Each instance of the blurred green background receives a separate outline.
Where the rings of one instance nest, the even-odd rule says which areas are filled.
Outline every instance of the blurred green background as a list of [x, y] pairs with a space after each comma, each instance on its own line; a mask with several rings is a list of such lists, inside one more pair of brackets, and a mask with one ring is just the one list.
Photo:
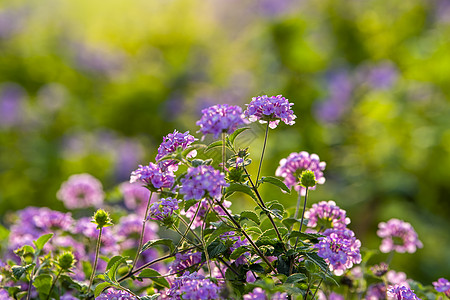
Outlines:
[[[345, 209], [352, 220], [351, 227], [367, 248], [378, 248], [380, 240], [376, 235], [377, 223], [395, 217], [411, 222], [425, 246], [416, 254], [396, 255], [391, 268], [407, 272], [409, 277], [428, 284], [440, 277], [450, 277], [450, 0], [381, 1], [289, 0], [141, 0], [77, 1], [47, 0], [3, 1], [0, 5], [0, 215], [5, 226], [8, 213], [32, 205], [65, 210], [54, 194], [71, 174], [88, 172], [99, 178], [107, 191], [128, 178], [137, 165], [153, 161], [163, 136], [174, 130], [195, 132], [201, 109], [214, 104], [225, 103], [244, 106], [253, 96], [282, 94], [292, 102], [298, 119], [294, 126], [282, 125], [271, 131], [262, 174], [273, 175], [281, 158], [302, 150], [317, 154], [327, 163], [325, 184], [310, 194], [309, 203], [332, 199]], [[261, 152], [265, 127], [255, 124], [240, 139], [241, 146], [249, 146], [255, 163]], [[262, 186], [265, 199], [279, 199], [288, 206], [295, 205], [296, 197]], [[241, 207], [245, 200], [235, 197], [233, 201]], [[250, 171], [256, 174], [256, 163]]]

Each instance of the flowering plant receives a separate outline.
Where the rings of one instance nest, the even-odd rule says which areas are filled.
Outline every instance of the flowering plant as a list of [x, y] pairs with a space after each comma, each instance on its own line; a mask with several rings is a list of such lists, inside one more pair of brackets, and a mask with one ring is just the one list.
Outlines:
[[[436, 289], [407, 279], [405, 273], [389, 270], [393, 252], [414, 252], [423, 246], [411, 224], [395, 219], [380, 223], [378, 234], [383, 240], [379, 252], [362, 249], [360, 241], [349, 227], [350, 219], [334, 201], [322, 201], [307, 209], [308, 193], [325, 182], [325, 162], [321, 162], [318, 155], [302, 151], [280, 161], [276, 176], [260, 176], [269, 130], [277, 127], [281, 121], [293, 126], [295, 117], [287, 99], [279, 95], [275, 97], [262, 96], [254, 98], [245, 111], [236, 106], [219, 105], [203, 110], [199, 132], [222, 138], [208, 145], [200, 144], [189, 132], [181, 133], [176, 131], [167, 135], [158, 149], [156, 161], [140, 166], [131, 173], [130, 183], [119, 185], [125, 199], [123, 207], [103, 205], [111, 214], [99, 208], [92, 218], [73, 219], [71, 214], [31, 207], [19, 212], [19, 217], [11, 228], [5, 261], [0, 261], [2, 299], [143, 299], [345, 299], [370, 299], [434, 299], [450, 296], [450, 285], [444, 277], [433, 283]], [[61, 188], [57, 196], [71, 209], [102, 206], [105, 194], [98, 180], [86, 174], [71, 177]], [[249, 128], [241, 126], [257, 120], [267, 124], [262, 152], [256, 177], [251, 176], [246, 166], [252, 163], [248, 149], [238, 147], [237, 137]], [[260, 185], [270, 185], [285, 193], [298, 193], [296, 208], [285, 208], [279, 201], [263, 199], [259, 191]], [[256, 208], [235, 213], [230, 210], [230, 196], [235, 193], [243, 193], [255, 202]], [[386, 262], [370, 267], [369, 259], [377, 254]], [[214, 148], [221, 148], [221, 157], [214, 159], [210, 154]], [[162, 233], [158, 236], [158, 228], [166, 228]]]

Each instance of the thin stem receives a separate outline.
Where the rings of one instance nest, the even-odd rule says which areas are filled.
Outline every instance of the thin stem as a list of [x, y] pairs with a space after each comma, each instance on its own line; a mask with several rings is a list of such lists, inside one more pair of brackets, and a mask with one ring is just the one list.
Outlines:
[[60, 269], [56, 277], [51, 286], [50, 290], [46, 299], [46, 300], [50, 299], [50, 296], [55, 285], [61, 274], [63, 270], [64, 269]]
[[31, 298], [31, 291], [32, 285], [34, 278], [34, 274], [36, 267], [37, 266], [34, 266], [30, 275], [30, 279], [27, 293], [27, 300], [30, 300]]
[[[299, 233], [300, 232], [302, 232], [302, 227], [304, 219], [304, 214], [306, 209], [307, 197], [308, 191], [308, 187], [306, 187], [306, 189], [304, 203], [302, 214], [300, 225]], [[296, 248], [299, 240], [299, 236], [297, 236], [296, 242], [294, 248], [295, 250]]]
[[140, 252], [142, 248], [144, 235], [146, 222], [147, 221], [148, 213], [150, 205], [151, 197], [152, 199], [153, 192], [151, 192], [149, 197], [147, 205], [146, 210], [144, 217], [141, 231], [140, 236], [139, 244], [138, 249], [131, 268], [129, 272], [131, 273], [135, 266], [136, 266], [138, 258], [139, 258]]
[[[212, 272], [210, 263], [210, 259], [209, 255], [204, 238], [204, 231], [203, 224], [200, 225], [201, 233], [201, 240], [203, 247], [205, 255], [206, 261], [207, 261], [207, 265], [209, 272], [210, 277], [212, 277]], [[205, 215], [205, 220], [207, 216], [211, 208], [212, 207], [208, 207], [208, 209]], [[205, 224], [206, 226], [206, 222], [204, 222]]]
[[193, 223], [197, 216], [201, 206], [201, 200], [198, 204], [197, 210], [196, 211], [188, 226], [188, 227], [180, 240], [177, 244], [177, 248], [179, 247], [186, 237], [189, 232], [190, 229]]
[[257, 186], [258, 184], [258, 182], [262, 165], [264, 155], [267, 141], [268, 137], [269, 125], [271, 123], [267, 122], [266, 130], [265, 133], [265, 137], [262, 152], [260, 161], [258, 171], [256, 181]]
[[268, 260], [265, 256], [259, 249], [256, 245], [251, 238], [240, 225], [232, 216], [228, 211], [223, 205], [223, 204], [218, 201], [216, 201], [217, 203], [227, 215], [229, 218], [234, 224], [243, 234], [247, 239], [258, 254], [270, 268], [275, 274], [278, 274], [276, 270]]
[[321, 278], [321, 279], [316, 289], [316, 290], [313, 295], [313, 299], [315, 299], [315, 297], [323, 280], [323, 278]]
[[310, 277], [310, 281], [309, 281], [305, 295], [305, 300], [307, 299], [309, 291], [310, 291], [311, 283], [313, 282]]
[[225, 142], [226, 142], [225, 138], [225, 134], [223, 131], [222, 136], [222, 171], [225, 175], [225, 167], [226, 151]]
[[297, 202], [296, 209], [294, 216], [295, 219], [297, 219], [300, 206], [301, 202], [301, 193], [299, 190]]
[[92, 272], [88, 289], [88, 293], [89, 292], [91, 287], [94, 280], [95, 275], [97, 266], [99, 253], [101, 242], [102, 231], [103, 227], [100, 227], [99, 232], [98, 238], [96, 246], [96, 252], [93, 269]]

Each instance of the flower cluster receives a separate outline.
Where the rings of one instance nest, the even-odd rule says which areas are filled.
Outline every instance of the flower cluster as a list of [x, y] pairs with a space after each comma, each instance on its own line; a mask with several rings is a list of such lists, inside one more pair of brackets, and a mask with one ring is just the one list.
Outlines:
[[171, 299], [181, 299], [198, 300], [217, 299], [219, 298], [220, 288], [214, 283], [210, 279], [206, 279], [204, 276], [200, 275], [195, 272], [190, 274], [187, 270], [182, 276], [175, 278], [171, 287], [167, 292], [167, 295], [171, 297]]
[[414, 253], [417, 248], [422, 248], [423, 246], [422, 242], [418, 238], [417, 234], [411, 225], [411, 224], [394, 218], [386, 222], [382, 222], [378, 225], [379, 229], [377, 232], [378, 236], [383, 239], [380, 247], [380, 251], [384, 253], [395, 251], [401, 253], [407, 252], [410, 253]]
[[197, 167], [190, 167], [187, 172], [186, 176], [180, 180], [181, 184], [180, 193], [184, 194], [184, 200], [194, 199], [199, 200], [205, 197], [209, 196], [217, 199], [221, 197], [221, 191], [222, 187], [226, 187], [230, 185], [226, 183], [224, 175], [217, 170], [216, 170], [211, 166], [202, 165]]
[[163, 172], [159, 166], [153, 163], [149, 163], [149, 165], [145, 166], [139, 165], [139, 168], [131, 173], [130, 183], [139, 182], [148, 185], [150, 185], [156, 189], [165, 188], [171, 188], [174, 183], [174, 177], [173, 173], [169, 172]]
[[217, 138], [220, 134], [225, 132], [229, 134], [233, 133], [240, 125], [244, 124], [242, 109], [238, 106], [232, 106], [226, 104], [222, 105], [215, 105], [208, 108], [202, 110], [202, 116], [200, 120], [196, 124], [201, 127], [199, 131], [204, 135], [209, 134], [213, 134], [214, 138]]
[[329, 265], [331, 270], [337, 275], [339, 276], [343, 274], [345, 270], [351, 268], [353, 264], [357, 264], [361, 262], [360, 248], [361, 244], [359, 240], [355, 238], [353, 231], [346, 229], [328, 229], [322, 234], [326, 236], [319, 238], [319, 243], [314, 246], [318, 249], [318, 255], [326, 260]]
[[420, 300], [416, 295], [413, 290], [405, 286], [399, 285], [395, 285], [393, 286], [389, 286], [387, 292], [388, 299], [393, 300]]
[[273, 96], [269, 97], [266, 95], [262, 95], [264, 96], [253, 97], [244, 114], [249, 120], [250, 122], [254, 122], [258, 120], [261, 123], [269, 122], [269, 127], [273, 129], [277, 127], [281, 119], [286, 125], [292, 125], [296, 122], [294, 120], [296, 117], [291, 109], [293, 103], [289, 103], [289, 101], [281, 95]]
[[[236, 236], [236, 232], [232, 231], [223, 234], [219, 237], [224, 241], [229, 240], [233, 243], [232, 244], [229, 250], [230, 252], [231, 253], [240, 247], [249, 245], [249, 244], [248, 240], [243, 237]], [[235, 264], [237, 265], [241, 265], [245, 263], [245, 258], [250, 255], [250, 252], [245, 252], [235, 260]]]
[[[309, 170], [314, 172], [315, 178], [318, 184], [322, 184], [325, 182], [325, 178], [323, 176], [323, 171], [326, 166], [326, 162], [320, 162], [319, 156], [315, 154], [310, 154], [307, 152], [303, 151], [298, 153], [291, 153], [287, 158], [283, 158], [280, 162], [280, 164], [276, 171], [276, 176], [284, 177], [284, 183], [291, 189], [294, 185], [296, 191], [300, 191], [301, 195], [305, 195], [306, 189], [298, 184], [299, 182], [299, 177], [303, 170]], [[315, 187], [311, 187], [310, 189], [315, 189]]]
[[[191, 144], [197, 140], [196, 138], [189, 134], [189, 130], [184, 133], [181, 133], [176, 130], [174, 132], [167, 135], [168, 136], [163, 137], [163, 141], [160, 145], [158, 149], [158, 153], [155, 159], [158, 161], [165, 156], [169, 154], [174, 153], [180, 146], [184, 150]], [[177, 171], [178, 167], [178, 162], [174, 160], [168, 160], [162, 161], [159, 165], [163, 170], [167, 170], [173, 172]], [[195, 149], [191, 155], [191, 156], [195, 156], [196, 152]]]
[[[203, 225], [204, 224], [204, 220], [209, 207], [209, 203], [207, 199], [202, 199], [202, 200], [192, 206], [186, 211], [181, 211], [181, 214], [185, 215], [188, 219], [192, 220], [193, 217], [194, 219], [191, 226], [194, 229]], [[222, 208], [216, 205], [213, 209], [217, 212], [216, 213], [222, 216], [226, 215]], [[231, 202], [225, 199], [222, 203], [223, 207], [228, 208], [231, 206]], [[197, 212], [197, 216], [194, 218], [196, 212]], [[200, 208], [197, 207], [199, 207], [200, 204]], [[198, 208], [198, 212], [197, 211]]]
[[189, 252], [187, 253], [176, 253], [175, 255], [175, 259], [171, 264], [169, 267], [169, 272], [172, 273], [178, 272], [186, 269], [194, 265], [201, 263], [201, 261], [202, 253], [200, 252]]
[[450, 283], [447, 279], [443, 278], [439, 278], [438, 281], [434, 282], [433, 281], [433, 285], [438, 292], [443, 292], [446, 296], [450, 298]]
[[178, 204], [182, 200], [179, 200], [169, 197], [165, 198], [163, 198], [159, 201], [154, 203], [150, 206], [150, 213], [148, 218], [154, 220], [163, 220], [167, 218], [172, 216], [174, 211], [179, 209]]
[[106, 293], [102, 293], [101, 295], [96, 298], [96, 300], [137, 300], [137, 298], [129, 293], [125, 291], [121, 290], [116, 290], [111, 288], [109, 289], [108, 289]]
[[315, 228], [319, 231], [322, 231], [329, 228], [339, 229], [343, 229], [350, 223], [350, 219], [346, 215], [346, 211], [338, 207], [334, 201], [322, 201], [313, 205], [309, 210], [305, 212], [305, 218], [308, 219], [308, 227]]
[[119, 185], [119, 189], [122, 194], [124, 199], [124, 203], [125, 207], [131, 211], [134, 211], [143, 216], [145, 212], [147, 204], [149, 200], [150, 196], [150, 191], [138, 183], [133, 183], [125, 182]]
[[57, 198], [63, 202], [66, 208], [70, 209], [83, 208], [93, 206], [97, 207], [102, 205], [104, 198], [104, 194], [101, 182], [90, 174], [76, 174], [71, 176], [70, 176], [68, 180], [62, 184], [57, 194]]

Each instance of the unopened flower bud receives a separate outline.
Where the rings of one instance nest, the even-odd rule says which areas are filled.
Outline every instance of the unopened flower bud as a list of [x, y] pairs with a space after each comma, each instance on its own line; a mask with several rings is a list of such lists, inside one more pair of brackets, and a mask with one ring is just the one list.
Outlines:
[[107, 212], [101, 209], [98, 209], [94, 215], [93, 220], [92, 222], [96, 224], [97, 224], [97, 229], [101, 229], [100, 228], [109, 226], [113, 225], [109, 216]]
[[302, 172], [300, 180], [302, 186], [306, 188], [313, 187], [316, 185], [315, 175], [313, 171], [307, 170], [306, 170]]
[[61, 269], [66, 270], [70, 269], [73, 265], [75, 261], [74, 256], [71, 252], [65, 252], [58, 257], [58, 264]]

